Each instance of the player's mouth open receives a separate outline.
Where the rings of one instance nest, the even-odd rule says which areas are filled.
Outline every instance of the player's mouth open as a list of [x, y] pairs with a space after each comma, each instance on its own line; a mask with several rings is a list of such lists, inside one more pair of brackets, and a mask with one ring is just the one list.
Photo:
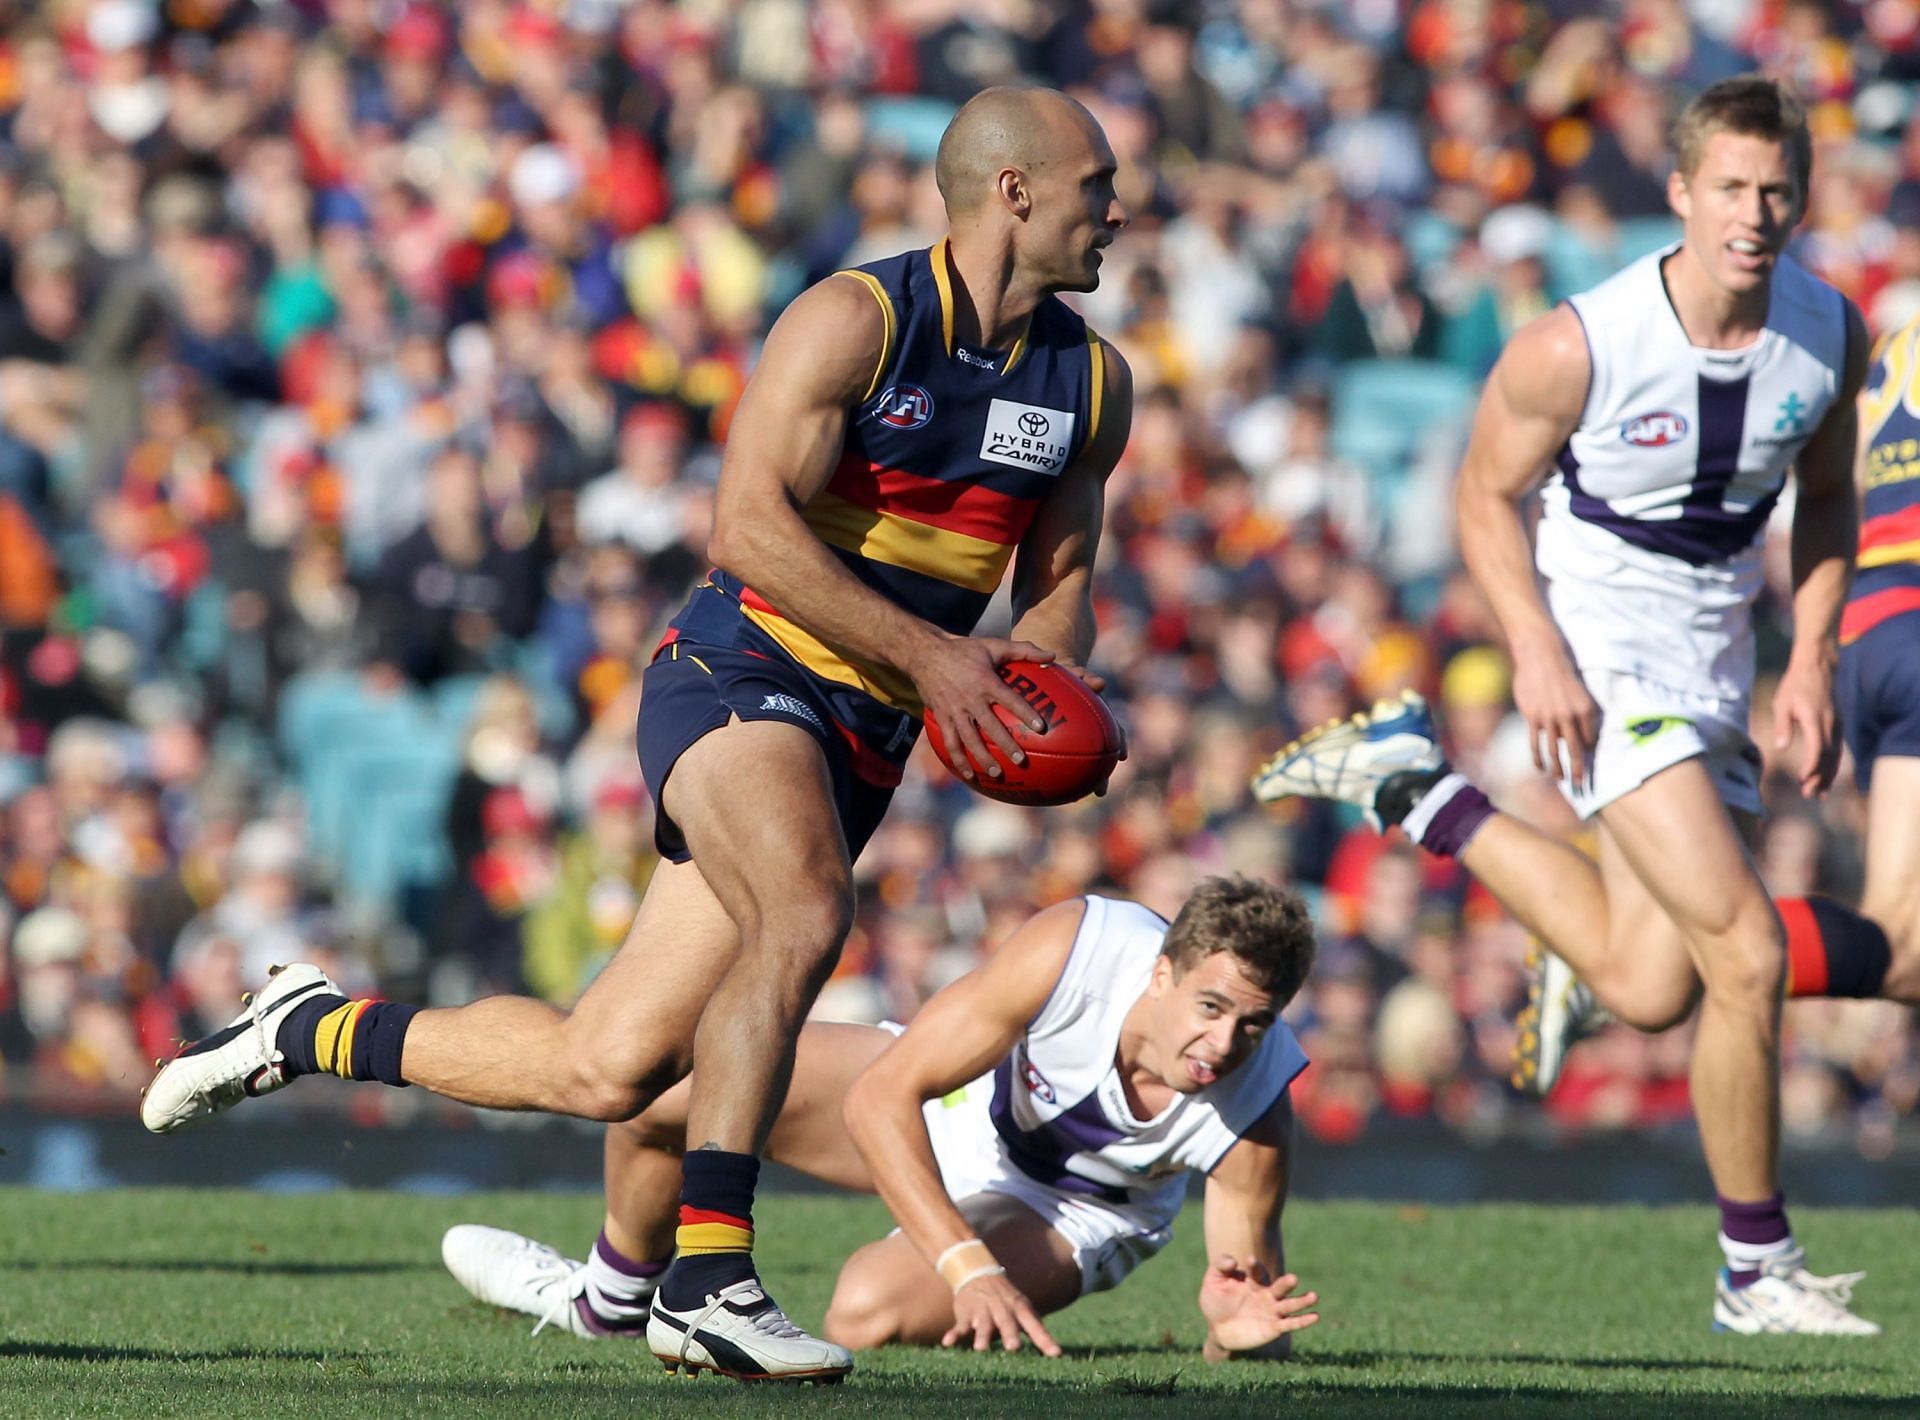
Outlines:
[[1189, 1056], [1187, 1062], [1189, 1077], [1202, 1086], [1210, 1085], [1218, 1079], [1218, 1071], [1215, 1066], [1199, 1059]]
[[1735, 239], [1727, 244], [1727, 249], [1734, 259], [1735, 264], [1746, 270], [1759, 270], [1769, 262], [1770, 256], [1764, 244], [1750, 239]]

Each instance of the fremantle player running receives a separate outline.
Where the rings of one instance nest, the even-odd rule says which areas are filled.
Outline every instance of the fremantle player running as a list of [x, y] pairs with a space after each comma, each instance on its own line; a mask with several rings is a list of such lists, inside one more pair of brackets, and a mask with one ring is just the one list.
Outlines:
[[[679, 1249], [653, 1300], [649, 1340], [668, 1355], [725, 1351], [741, 1377], [837, 1380], [852, 1367], [849, 1352], [796, 1328], [759, 1285], [750, 1249], [757, 1156], [785, 1092], [800, 1024], [839, 954], [854, 908], [850, 865], [878, 823], [926, 713], [970, 759], [1000, 773], [984, 742], [1021, 763], [995, 707], [1043, 728], [995, 669], [1015, 657], [1084, 662], [1095, 636], [1089, 585], [1108, 476], [1125, 444], [1132, 408], [1127, 368], [1054, 293], [1090, 290], [1126, 214], [1114, 194], [1115, 156], [1083, 106], [1052, 90], [989, 89], [963, 106], [941, 140], [935, 167], [952, 230], [937, 246], [827, 278], [803, 294], [775, 323], [731, 427], [717, 496], [711, 580], [694, 592], [646, 672], [638, 741], [663, 857], [622, 950], [569, 1014], [529, 999], [499, 997], [450, 1011], [350, 1000], [311, 966], [282, 971], [239, 1020], [162, 1068], [142, 1107], [148, 1128], [165, 1133], [311, 1072], [421, 1086], [469, 1103], [627, 1121], [693, 1069]], [[1010, 563], [1016, 640], [970, 636]], [[656, 1255], [610, 1210], [604, 1245], [637, 1268]]]
[[[1852, 751], [1857, 783], [1868, 795], [1867, 870], [1860, 915], [1822, 897], [1777, 900], [1787, 943], [1786, 996], [1878, 998], [1920, 1005], [1920, 819], [1912, 809], [1920, 794], [1920, 677], [1916, 676], [1915, 638], [1920, 629], [1920, 387], [1914, 379], [1920, 321], [1881, 341], [1857, 404], [1863, 522], [1850, 600], [1841, 618], [1838, 690], [1843, 736]], [[1516, 1042], [1516, 1084], [1541, 1096], [1553, 1088], [1570, 1046], [1607, 1018], [1609, 1006], [1635, 1021], [1662, 1017], [1661, 983], [1642, 979], [1614, 958], [1593, 982], [1580, 980], [1563, 957], [1543, 950], [1537, 956], [1531, 1001]]]
[[[861, 1249], [843, 1266], [824, 1328], [829, 1339], [855, 1349], [891, 1344], [1033, 1345], [1060, 1354], [1040, 1317], [1120, 1282], [1167, 1243], [1193, 1171], [1206, 1176], [1203, 1230], [1211, 1263], [1199, 1291], [1208, 1358], [1285, 1355], [1289, 1333], [1313, 1323], [1315, 1295], [1292, 1296], [1295, 1278], [1284, 1274], [1279, 1223], [1288, 1180], [1289, 1084], [1307, 1062], [1279, 1013], [1310, 970], [1313, 926], [1298, 896], [1239, 878], [1204, 881], [1169, 925], [1144, 907], [1094, 896], [1061, 904], [1034, 916], [977, 969], [936, 996], [896, 1040], [897, 1028], [815, 1023], [802, 1029], [790, 1092], [768, 1139], [769, 1157], [835, 1185], [883, 1195], [902, 1230]], [[595, 1250], [583, 1264], [509, 1231], [463, 1224], [446, 1233], [443, 1258], [473, 1295], [587, 1336], [633, 1334], [643, 1323], [654, 1282]], [[622, 1174], [653, 1258], [671, 1252], [689, 1100], [682, 1084], [619, 1133], [635, 1158]]]
[[[1877, 1333], [1846, 1308], [1854, 1276], [1821, 1279], [1805, 1270], [1778, 1184], [1778, 1035], [1787, 933], [1751, 862], [1745, 840], [1760, 809], [1760, 754], [1746, 737], [1754, 655], [1750, 612], [1762, 580], [1757, 538], [1791, 468], [1798, 479], [1792, 544], [1795, 642], [1775, 698], [1773, 731], [1781, 749], [1799, 740], [1805, 794], [1826, 789], [1838, 757], [1830, 686], [1853, 546], [1854, 401], [1868, 360], [1862, 323], [1846, 300], [1781, 253], [1803, 211], [1812, 155], [1803, 106], [1773, 81], [1748, 76], [1715, 84], [1679, 118], [1669, 196], [1684, 237], [1520, 331], [1493, 371], [1479, 408], [1456, 494], [1462, 552], [1512, 643], [1516, 702], [1533, 736], [1536, 763], [1559, 775], [1576, 810], [1599, 821], [1599, 863], [1501, 813], [1441, 759], [1425, 707], [1415, 696], [1315, 734], [1280, 753], [1255, 780], [1261, 798], [1312, 793], [1347, 799], [1471, 870], [1624, 1020], [1656, 1031], [1700, 1012], [1691, 1065], [1692, 1101], [1722, 1217], [1714, 1325], [1739, 1332]], [[1887, 962], [1885, 934], [1856, 915], [1827, 903], [1806, 910], [1831, 977], [1878, 986]], [[1548, 470], [1536, 559], [1530, 555], [1523, 501]]]

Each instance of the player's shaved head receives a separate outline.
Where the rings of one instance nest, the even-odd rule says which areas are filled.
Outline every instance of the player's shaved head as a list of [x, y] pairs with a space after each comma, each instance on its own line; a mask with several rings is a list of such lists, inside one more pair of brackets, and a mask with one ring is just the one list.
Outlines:
[[1081, 104], [1059, 91], [1037, 87], [1001, 86], [980, 91], [961, 108], [943, 134], [935, 159], [935, 179], [950, 217], [959, 218], [977, 211], [994, 194], [999, 174], [1010, 167], [1031, 174], [1061, 154], [1063, 139], [1075, 133], [1090, 137], [1098, 132], [1096, 121]]

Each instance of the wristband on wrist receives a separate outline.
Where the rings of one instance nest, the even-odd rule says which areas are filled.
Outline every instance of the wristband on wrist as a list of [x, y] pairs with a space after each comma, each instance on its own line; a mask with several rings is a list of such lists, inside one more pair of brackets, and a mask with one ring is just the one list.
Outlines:
[[977, 1238], [969, 1238], [950, 1246], [941, 1252], [935, 1263], [936, 1270], [956, 1293], [963, 1285], [982, 1276], [1005, 1273], [984, 1241]]

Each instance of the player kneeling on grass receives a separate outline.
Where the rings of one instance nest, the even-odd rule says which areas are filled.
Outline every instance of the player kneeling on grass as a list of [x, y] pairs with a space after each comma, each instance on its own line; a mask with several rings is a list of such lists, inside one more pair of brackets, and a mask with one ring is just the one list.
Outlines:
[[[791, 1086], [767, 1144], [768, 1157], [828, 1183], [882, 1195], [901, 1229], [858, 1250], [842, 1267], [825, 1323], [827, 1337], [855, 1350], [894, 1343], [1021, 1347], [1023, 1335], [1049, 1356], [1061, 1351], [1040, 1319], [1086, 1294], [1114, 1287], [1168, 1242], [1194, 1170], [1205, 1175], [1204, 1231], [1211, 1264], [1198, 1290], [1209, 1358], [1285, 1354], [1291, 1332], [1314, 1323], [1315, 1294], [1293, 1295], [1296, 1279], [1284, 1273], [1279, 1222], [1287, 1185], [1291, 1117], [1287, 1089], [1307, 1060], [1279, 1013], [1305, 979], [1315, 950], [1312, 923], [1298, 896], [1241, 878], [1204, 881], [1170, 924], [1142, 906], [1090, 895], [1044, 910], [1020, 928], [980, 967], [938, 994], [905, 1029], [813, 1022], [802, 1030]], [[645, 1198], [628, 1197], [622, 1216], [654, 1220], [619, 1248], [603, 1234], [585, 1264], [510, 1232], [468, 1224], [450, 1229], [442, 1246], [447, 1266], [474, 1296], [589, 1336], [644, 1333], [652, 1288], [674, 1247], [689, 1090], [683, 1081], [619, 1133], [634, 1156], [619, 1176]], [[660, 1346], [653, 1350], [669, 1368], [706, 1366], [710, 1358]]]

